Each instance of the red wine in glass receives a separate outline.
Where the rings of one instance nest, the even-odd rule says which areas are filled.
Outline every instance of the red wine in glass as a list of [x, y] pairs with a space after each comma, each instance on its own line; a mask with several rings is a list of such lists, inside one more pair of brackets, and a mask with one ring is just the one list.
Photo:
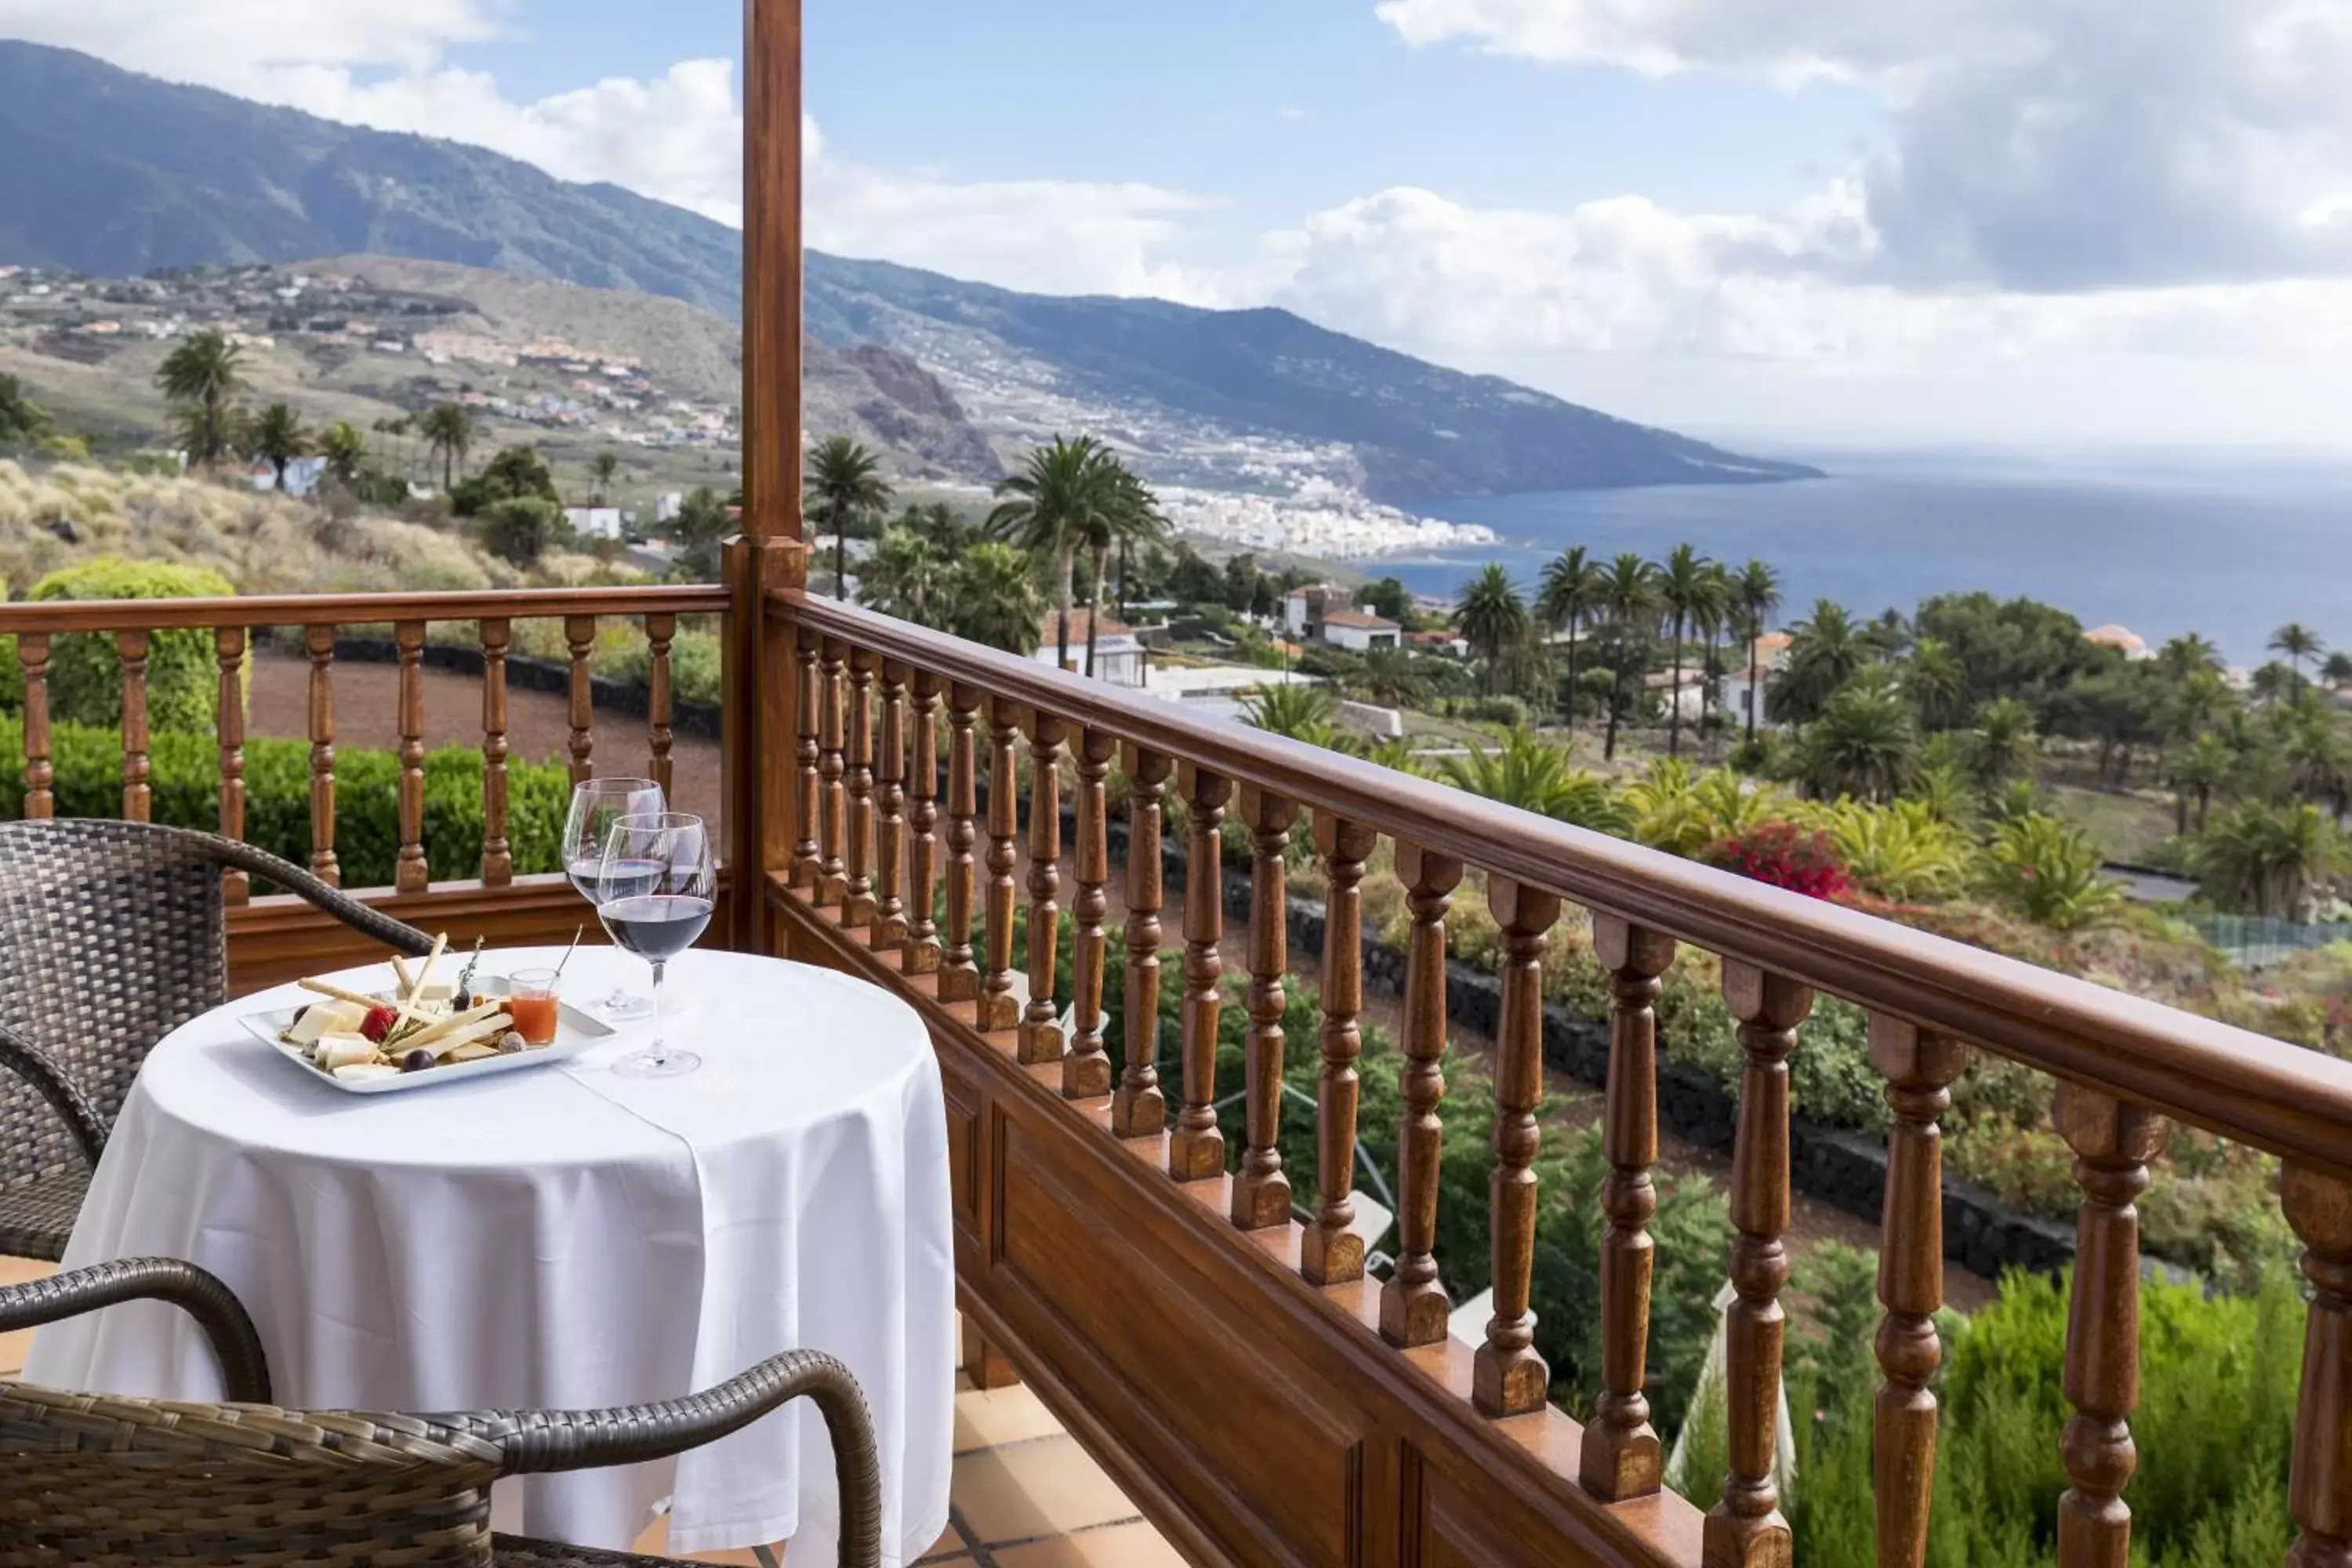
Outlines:
[[711, 900], [685, 896], [643, 895], [625, 898], [599, 906], [598, 916], [617, 946], [650, 962], [667, 962], [692, 946], [701, 937], [712, 917], [714, 905]]
[[700, 939], [712, 920], [715, 897], [715, 864], [708, 827], [701, 818], [683, 814], [660, 813], [620, 818], [607, 832], [597, 878], [597, 908], [600, 920], [617, 946], [647, 961], [652, 974], [652, 1039], [648, 1047], [614, 1064], [613, 1071], [625, 1078], [663, 1078], [694, 1071], [700, 1059], [689, 1052], [671, 1052], [667, 1044], [660, 1014], [666, 966]]

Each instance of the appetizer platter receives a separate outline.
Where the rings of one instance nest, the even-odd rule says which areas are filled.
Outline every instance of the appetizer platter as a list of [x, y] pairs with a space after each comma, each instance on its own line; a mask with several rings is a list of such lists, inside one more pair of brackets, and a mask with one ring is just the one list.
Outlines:
[[396, 1092], [562, 1061], [614, 1036], [613, 1028], [549, 996], [516, 997], [507, 979], [477, 975], [481, 944], [454, 981], [436, 983], [434, 976], [448, 943], [445, 934], [415, 967], [398, 956], [392, 959], [393, 985], [380, 994], [356, 990], [315, 978], [299, 984], [316, 999], [302, 1006], [248, 1016], [241, 1020], [249, 1033], [341, 1090], [361, 1094]]

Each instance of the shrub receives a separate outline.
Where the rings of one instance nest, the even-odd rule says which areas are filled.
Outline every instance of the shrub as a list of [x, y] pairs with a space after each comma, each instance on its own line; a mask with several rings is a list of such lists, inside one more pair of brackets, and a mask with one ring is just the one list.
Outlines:
[[[214, 636], [206, 630], [156, 631], [151, 637], [146, 684], [151, 729], [159, 731], [210, 732], [215, 721], [218, 672]], [[232, 596], [236, 590], [223, 576], [204, 568], [102, 556], [51, 573], [34, 586], [27, 598], [38, 602]], [[59, 721], [106, 727], [120, 725], [121, 711], [121, 667], [112, 634], [65, 634], [52, 639], [49, 685], [52, 717]], [[6, 651], [12, 706], [21, 705], [22, 685], [13, 642]]]
[[1712, 846], [1701, 858], [1706, 863], [1769, 885], [1819, 899], [1835, 899], [1851, 891], [1852, 881], [1830, 836], [1786, 822], [1767, 824]]
[[2084, 829], [2039, 812], [2032, 811], [2007, 819], [1999, 826], [1989, 850], [1988, 889], [2030, 920], [2060, 931], [2077, 930], [2113, 916], [2123, 901], [2119, 889], [2104, 876], [2102, 852]]
[[560, 514], [553, 503], [533, 495], [498, 500], [481, 511], [479, 528], [482, 545], [497, 557], [520, 568], [535, 564], [556, 539]]
[[[398, 757], [387, 749], [338, 748], [337, 853], [345, 886], [358, 888], [387, 887], [394, 882], [400, 838], [397, 810]], [[309, 744], [305, 742], [263, 738], [247, 742], [247, 842], [301, 866], [310, 854]], [[471, 748], [451, 747], [426, 753], [424, 838], [432, 877], [459, 880], [478, 875], [483, 837], [481, 755]], [[207, 735], [157, 733], [151, 747], [152, 821], [211, 831], [218, 823], [217, 749]], [[106, 818], [120, 816], [121, 783], [119, 732], [61, 723], [53, 731], [56, 807], [58, 816]], [[509, 835], [519, 875], [561, 870], [561, 832], [570, 796], [569, 771], [558, 763], [510, 763]], [[19, 769], [0, 770], [0, 817], [14, 819], [23, 812], [23, 784]], [[0, 756], [22, 757], [22, 720], [0, 714]]]

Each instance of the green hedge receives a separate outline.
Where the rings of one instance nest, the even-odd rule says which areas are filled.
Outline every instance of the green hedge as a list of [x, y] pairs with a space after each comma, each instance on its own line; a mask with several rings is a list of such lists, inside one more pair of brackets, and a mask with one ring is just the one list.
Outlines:
[[[211, 732], [215, 720], [218, 669], [214, 634], [204, 629], [155, 632], [151, 638], [147, 686], [150, 723], [154, 731]], [[102, 556], [62, 568], [36, 584], [26, 596], [33, 602], [233, 596], [235, 589], [223, 576], [204, 568]], [[121, 671], [115, 639], [111, 634], [70, 634], [52, 639], [49, 689], [53, 718], [107, 729], [120, 725], [121, 713]], [[21, 710], [22, 680], [14, 638], [0, 638], [0, 709]]]
[[[339, 748], [336, 756], [337, 803], [336, 847], [345, 886], [383, 888], [394, 882], [400, 839], [397, 811], [398, 757], [387, 749]], [[310, 747], [306, 742], [257, 738], [246, 746], [247, 799], [247, 840], [300, 866], [310, 856]], [[482, 757], [471, 748], [450, 747], [426, 754], [424, 836], [431, 874], [436, 880], [478, 877], [482, 846]], [[210, 830], [217, 826], [218, 750], [210, 736], [158, 732], [151, 745], [152, 821]], [[58, 816], [108, 818], [121, 815], [121, 756], [119, 732], [76, 724], [58, 724], [51, 742]], [[559, 763], [509, 763], [509, 836], [518, 875], [561, 870], [561, 832], [570, 799], [569, 772]], [[14, 713], [0, 716], [0, 817], [15, 818], [22, 813], [22, 724]]]

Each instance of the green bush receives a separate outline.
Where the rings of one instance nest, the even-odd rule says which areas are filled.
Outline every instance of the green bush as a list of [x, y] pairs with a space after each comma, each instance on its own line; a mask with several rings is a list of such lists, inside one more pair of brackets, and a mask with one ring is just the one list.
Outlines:
[[[397, 753], [381, 749], [339, 748], [336, 756], [337, 802], [336, 850], [345, 886], [374, 889], [394, 883], [399, 846]], [[308, 865], [310, 850], [309, 743], [294, 740], [257, 739], [247, 744], [247, 841], [299, 865]], [[478, 875], [483, 837], [481, 755], [471, 748], [451, 747], [428, 752], [424, 763], [425, 787], [424, 837], [431, 875], [436, 879], [466, 879]], [[218, 825], [218, 752], [209, 736], [159, 732], [151, 744], [152, 821], [211, 831]], [[111, 818], [121, 814], [121, 756], [119, 732], [60, 723], [51, 737], [58, 816]], [[518, 875], [561, 870], [561, 831], [570, 798], [569, 773], [560, 763], [509, 763], [509, 837]], [[0, 767], [0, 818], [21, 816], [24, 792], [20, 766]], [[22, 758], [22, 723], [16, 715], [0, 715], [0, 758]]]
[[[218, 670], [214, 636], [205, 629], [160, 631], [152, 636], [146, 684], [150, 721], [152, 731], [210, 733], [215, 721]], [[235, 590], [224, 577], [204, 568], [101, 556], [58, 570], [35, 584], [27, 599], [37, 602], [233, 596]], [[51, 712], [55, 720], [112, 729], [121, 721], [121, 665], [112, 634], [69, 634], [53, 638], [49, 682]], [[0, 707], [20, 711], [24, 687], [14, 638], [0, 638]]]
[[480, 514], [479, 530], [482, 545], [489, 552], [514, 565], [526, 568], [535, 564], [549, 547], [555, 542], [562, 518], [554, 503], [536, 496], [523, 496], [492, 502]]

